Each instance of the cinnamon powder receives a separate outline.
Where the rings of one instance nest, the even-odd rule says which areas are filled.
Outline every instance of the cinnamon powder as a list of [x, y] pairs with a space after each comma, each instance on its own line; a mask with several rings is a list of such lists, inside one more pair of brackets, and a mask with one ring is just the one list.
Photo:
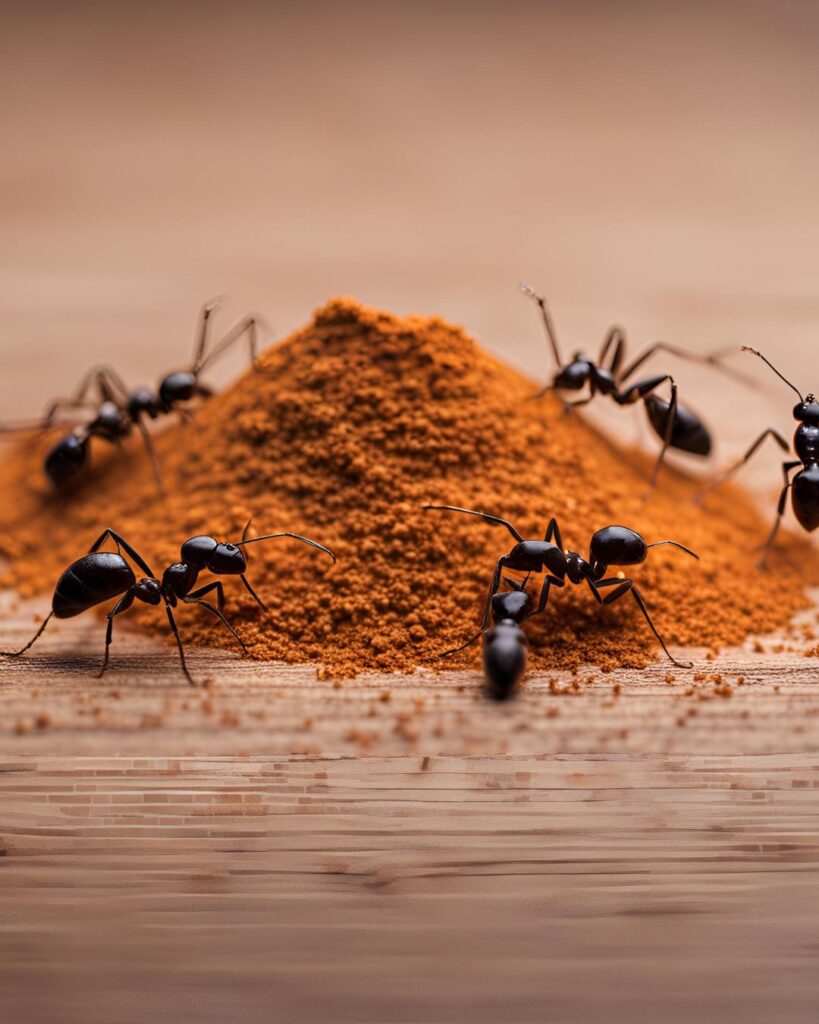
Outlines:
[[[782, 627], [805, 602], [805, 585], [819, 580], [817, 558], [809, 545], [785, 532], [772, 560], [775, 571], [759, 574], [748, 551], [769, 528], [738, 489], [724, 488], [702, 509], [691, 503], [692, 481], [668, 468], [651, 502], [643, 503], [649, 459], [618, 447], [552, 401], [528, 401], [536, 385], [479, 348], [462, 330], [436, 318], [391, 316], [339, 298], [320, 308], [311, 324], [263, 354], [259, 370], [246, 373], [232, 388], [202, 404], [189, 423], [171, 426], [155, 435], [168, 497], [158, 497], [147, 459], [136, 438], [120, 452], [96, 442], [92, 470], [69, 496], [54, 496], [40, 477], [42, 442], [17, 444], [0, 464], [0, 549], [12, 561], [4, 579], [26, 595], [51, 590], [64, 567], [83, 553], [106, 525], [126, 536], [160, 575], [187, 537], [201, 532], [236, 540], [249, 515], [259, 533], [285, 530], [308, 535], [336, 551], [337, 565], [293, 541], [276, 541], [249, 548], [249, 577], [270, 608], [263, 614], [239, 585], [226, 578], [227, 613], [258, 658], [317, 663], [326, 674], [351, 676], [365, 670], [410, 670], [422, 664], [456, 668], [478, 663], [479, 645], [441, 664], [434, 656], [475, 633], [495, 562], [514, 542], [506, 531], [460, 515], [421, 511], [424, 503], [458, 504], [509, 518], [526, 537], [542, 537], [550, 516], [558, 516], [566, 545], [586, 554], [592, 532], [611, 523], [629, 525], [650, 541], [672, 537], [700, 553], [699, 563], [669, 548], [654, 549], [646, 563], [631, 570], [667, 643], [715, 648]], [[601, 610], [584, 587], [566, 588], [552, 593], [546, 615], [527, 624], [532, 672], [594, 663], [605, 669], [645, 665], [658, 654], [657, 644], [629, 598]], [[232, 638], [199, 609], [182, 607], [178, 616], [185, 641], [233, 648]], [[141, 608], [124, 615], [159, 632], [167, 631], [163, 615]]]

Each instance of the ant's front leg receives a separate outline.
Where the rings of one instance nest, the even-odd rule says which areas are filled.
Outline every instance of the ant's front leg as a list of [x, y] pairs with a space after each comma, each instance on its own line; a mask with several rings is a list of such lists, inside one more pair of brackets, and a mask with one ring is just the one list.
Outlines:
[[[631, 579], [618, 576], [601, 580], [595, 583], [589, 580], [590, 585], [599, 603], [609, 605], [614, 603], [626, 594], [630, 592], [654, 635], [668, 658], [679, 668], [691, 668], [693, 664], [678, 661], [670, 654], [662, 637], [656, 628], [651, 618], [643, 597]], [[616, 589], [604, 598], [598, 593], [598, 589], [617, 585]]]
[[[243, 651], [247, 652], [247, 646], [227, 619], [223, 613], [224, 603], [224, 591], [221, 581], [214, 581], [194, 591], [182, 598], [183, 603], [200, 605], [221, 621], [223, 625], [227, 628], [241, 646]], [[217, 598], [217, 607], [203, 598], [212, 592], [216, 592]]]
[[[789, 452], [789, 444], [779, 432], [771, 427], [761, 433], [748, 448], [743, 457], [699, 491], [695, 498], [696, 502], [702, 502], [705, 496], [731, 478], [740, 468], [747, 463], [760, 448], [768, 436], [772, 437], [785, 453]], [[796, 465], [800, 463], [792, 463]]]

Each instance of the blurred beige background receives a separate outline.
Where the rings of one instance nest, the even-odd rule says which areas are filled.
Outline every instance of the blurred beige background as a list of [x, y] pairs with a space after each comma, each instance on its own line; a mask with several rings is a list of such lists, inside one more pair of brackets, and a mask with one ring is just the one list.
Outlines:
[[[304, 321], [314, 306], [340, 291], [395, 311], [435, 311], [464, 324], [493, 350], [536, 375], [546, 374], [548, 359], [531, 307], [515, 292], [518, 279], [546, 288], [565, 344], [595, 348], [608, 322], [622, 320], [636, 345], [661, 335], [702, 350], [754, 340], [808, 387], [819, 296], [815, 264], [819, 240], [819, 62], [819, 6], [808, 3], [630, 3], [68, 4], [3, 4], [0, 40], [0, 335], [4, 354], [0, 397], [4, 416], [26, 416], [69, 387], [90, 361], [108, 357], [133, 381], [150, 381], [188, 358], [195, 309], [204, 298], [225, 292], [236, 316], [248, 306], [264, 311], [281, 333]], [[790, 431], [790, 397], [774, 383], [760, 400], [697, 371], [674, 366], [687, 394], [708, 418], [741, 408], [740, 418], [720, 422], [729, 454], [770, 421]], [[606, 421], [631, 439], [639, 415], [605, 408]], [[239, 354], [213, 374], [217, 383], [238, 369]], [[772, 452], [764, 476], [775, 487], [779, 478]]]

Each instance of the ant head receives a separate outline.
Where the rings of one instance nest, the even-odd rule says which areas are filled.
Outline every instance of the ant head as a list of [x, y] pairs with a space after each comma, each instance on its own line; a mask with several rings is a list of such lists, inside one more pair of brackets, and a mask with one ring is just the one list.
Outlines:
[[181, 559], [183, 563], [203, 568], [207, 565], [213, 554], [219, 546], [218, 542], [212, 537], [203, 535], [198, 535], [187, 540], [181, 547]]
[[159, 605], [161, 601], [161, 589], [159, 581], [152, 578], [142, 578], [136, 584], [134, 590], [134, 596], [139, 600], [150, 605]]
[[627, 566], [642, 563], [647, 556], [647, 545], [641, 536], [631, 529], [621, 526], [609, 526], [597, 531], [591, 539], [589, 560], [594, 565], [606, 565]]
[[794, 407], [793, 412], [795, 419], [811, 425], [819, 425], [819, 403], [812, 393], [806, 396], [804, 401], [799, 403]]
[[146, 415], [152, 419], [157, 418], [161, 411], [160, 403], [157, 395], [150, 388], [142, 387], [134, 390], [129, 396], [127, 407], [128, 414], [132, 420], [136, 420], [142, 415]]
[[581, 390], [588, 380], [591, 368], [589, 361], [579, 352], [574, 354], [572, 361], [561, 368], [554, 378], [554, 387], [563, 390]]
[[169, 374], [162, 381], [159, 388], [159, 397], [162, 404], [168, 408], [178, 403], [190, 400], [196, 392], [197, 384], [197, 378], [195, 374], [188, 372], [181, 371]]
[[492, 609], [493, 619], [497, 623], [503, 620], [511, 620], [515, 622], [520, 622], [531, 605], [531, 597], [523, 585], [507, 579], [507, 583], [515, 588], [505, 592], [496, 593], [492, 598]]
[[235, 575], [241, 575], [246, 571], [247, 563], [244, 551], [236, 545], [231, 543], [218, 543], [208, 559], [206, 566], [209, 571], [216, 574]]

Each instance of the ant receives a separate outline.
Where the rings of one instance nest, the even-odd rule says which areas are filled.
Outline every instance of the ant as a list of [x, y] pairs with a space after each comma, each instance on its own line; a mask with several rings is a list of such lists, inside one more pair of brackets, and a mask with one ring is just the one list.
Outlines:
[[[670, 653], [653, 623], [642, 595], [631, 579], [619, 575], [605, 578], [609, 565], [624, 566], [640, 564], [646, 559], [649, 547], [671, 545], [698, 559], [698, 555], [680, 543], [672, 540], [663, 540], [649, 544], [635, 531], [623, 526], [609, 526], [597, 531], [591, 538], [588, 560], [584, 560], [578, 553], [564, 548], [558, 523], [554, 517], [550, 520], [544, 540], [526, 540], [508, 520], [485, 513], [453, 506], [427, 505], [423, 509], [454, 511], [478, 517], [487, 523], [502, 525], [512, 534], [517, 544], [498, 559], [489, 590], [479, 635], [489, 628], [493, 600], [498, 590], [503, 570], [508, 569], [529, 573], [545, 571], [546, 575], [537, 608], [539, 612], [545, 610], [551, 586], [562, 588], [567, 580], [576, 585], [585, 581], [599, 605], [609, 605], [630, 593], [667, 657], [678, 667], [691, 668], [691, 664], [677, 661]], [[604, 597], [599, 591], [608, 587], [616, 587]]]
[[[200, 381], [200, 374], [219, 356], [244, 335], [248, 338], [252, 367], [257, 365], [257, 328], [262, 322], [258, 316], [245, 316], [209, 349], [209, 324], [218, 303], [213, 300], [200, 309], [192, 364], [188, 370], [171, 372], [163, 377], [156, 391], [144, 386], [130, 391], [116, 372], [105, 364], [96, 364], [83, 377], [74, 393], [69, 398], [55, 399], [39, 421], [0, 426], [0, 432], [34, 431], [44, 432], [61, 425], [57, 416], [63, 411], [94, 410], [90, 421], [76, 424], [48, 450], [43, 467], [46, 476], [55, 489], [61, 489], [74, 480], [90, 462], [90, 443], [93, 437], [119, 445], [136, 427], [149, 455], [158, 490], [163, 491], [159, 462], [146, 421], [177, 410], [185, 419], [187, 412], [185, 405], [196, 397], [209, 398], [214, 392]], [[95, 388], [97, 398], [91, 398]]]
[[510, 590], [493, 594], [491, 600], [492, 629], [482, 628], [469, 640], [457, 648], [443, 653], [444, 657], [459, 652], [484, 635], [483, 654], [486, 694], [497, 701], [509, 699], [515, 692], [526, 669], [528, 643], [521, 625], [530, 617], [543, 611], [548, 597], [547, 583], [543, 586], [537, 607], [533, 607], [532, 596], [526, 589], [530, 573], [521, 583], [504, 576], [503, 580]]
[[[545, 298], [526, 284], [520, 284], [521, 291], [535, 301], [540, 308], [545, 332], [558, 368], [551, 382], [532, 397], [539, 398], [551, 391], [580, 391], [588, 384], [589, 395], [575, 402], [562, 402], [566, 411], [588, 404], [599, 394], [610, 397], [620, 406], [631, 405], [643, 400], [650, 425], [663, 444], [651, 474], [647, 497], [656, 486], [660, 469], [669, 447], [702, 457], [710, 455], [712, 444], [708, 429], [693, 411], [679, 403], [676, 384], [671, 374], [661, 374], [628, 383], [638, 369], [656, 352], [663, 351], [688, 360], [702, 362], [728, 372], [719, 361], [721, 353], [703, 356], [664, 342], [652, 344], [623, 368], [627, 339], [623, 327], [612, 326], [604, 338], [597, 362], [577, 351], [569, 362], [563, 362], [554, 326]], [[670, 388], [670, 401], [660, 398], [655, 392], [666, 381]]]
[[[247, 539], [249, 520], [239, 542], [223, 543], [210, 536], [199, 535], [189, 539], [181, 546], [181, 561], [166, 568], [160, 581], [140, 554], [120, 535], [110, 528], [105, 529], [86, 554], [71, 564], [62, 574], [57, 582], [52, 601], [52, 609], [30, 641], [18, 651], [0, 652], [4, 656], [17, 657], [28, 651], [43, 633], [52, 617], [62, 619], [74, 617], [105, 601], [118, 598], [108, 614], [104, 658], [98, 677], [102, 677], [108, 665], [114, 617], [130, 609], [135, 600], [154, 606], [164, 603], [170, 627], [176, 640], [183, 673], [189, 684], [195, 684], [187, 666], [183, 645], [172, 610], [180, 603], [201, 605], [227, 628], [245, 653], [248, 648], [224, 614], [224, 594], [222, 581], [216, 580], [194, 590], [201, 572], [208, 571], [215, 575], [238, 575], [253, 598], [262, 608], [266, 607], [246, 578], [247, 558], [242, 548], [247, 545], [282, 537], [288, 537], [323, 551], [336, 561], [334, 553], [317, 542], [293, 533], [276, 533]], [[123, 555], [123, 550], [146, 575], [139, 580]], [[109, 538], [116, 544], [116, 552], [99, 550]], [[215, 591], [216, 605], [204, 598]]]
[[[780, 493], [775, 520], [768, 536], [763, 545], [759, 567], [764, 568], [778, 532], [785, 509], [789, 489], [795, 518], [806, 531], [813, 532], [819, 525], [819, 403], [813, 393], [804, 396], [760, 351], [748, 346], [742, 346], [742, 350], [757, 355], [799, 397], [799, 403], [793, 407], [793, 415], [799, 424], [794, 432], [793, 446], [797, 459], [781, 463], [785, 483]], [[700, 498], [733, 476], [759, 449], [767, 437], [771, 436], [786, 454], [791, 449], [785, 438], [773, 428], [768, 428], [759, 435], [739, 461], [718, 477], [701, 492]], [[790, 474], [796, 467], [801, 467], [791, 480]]]

